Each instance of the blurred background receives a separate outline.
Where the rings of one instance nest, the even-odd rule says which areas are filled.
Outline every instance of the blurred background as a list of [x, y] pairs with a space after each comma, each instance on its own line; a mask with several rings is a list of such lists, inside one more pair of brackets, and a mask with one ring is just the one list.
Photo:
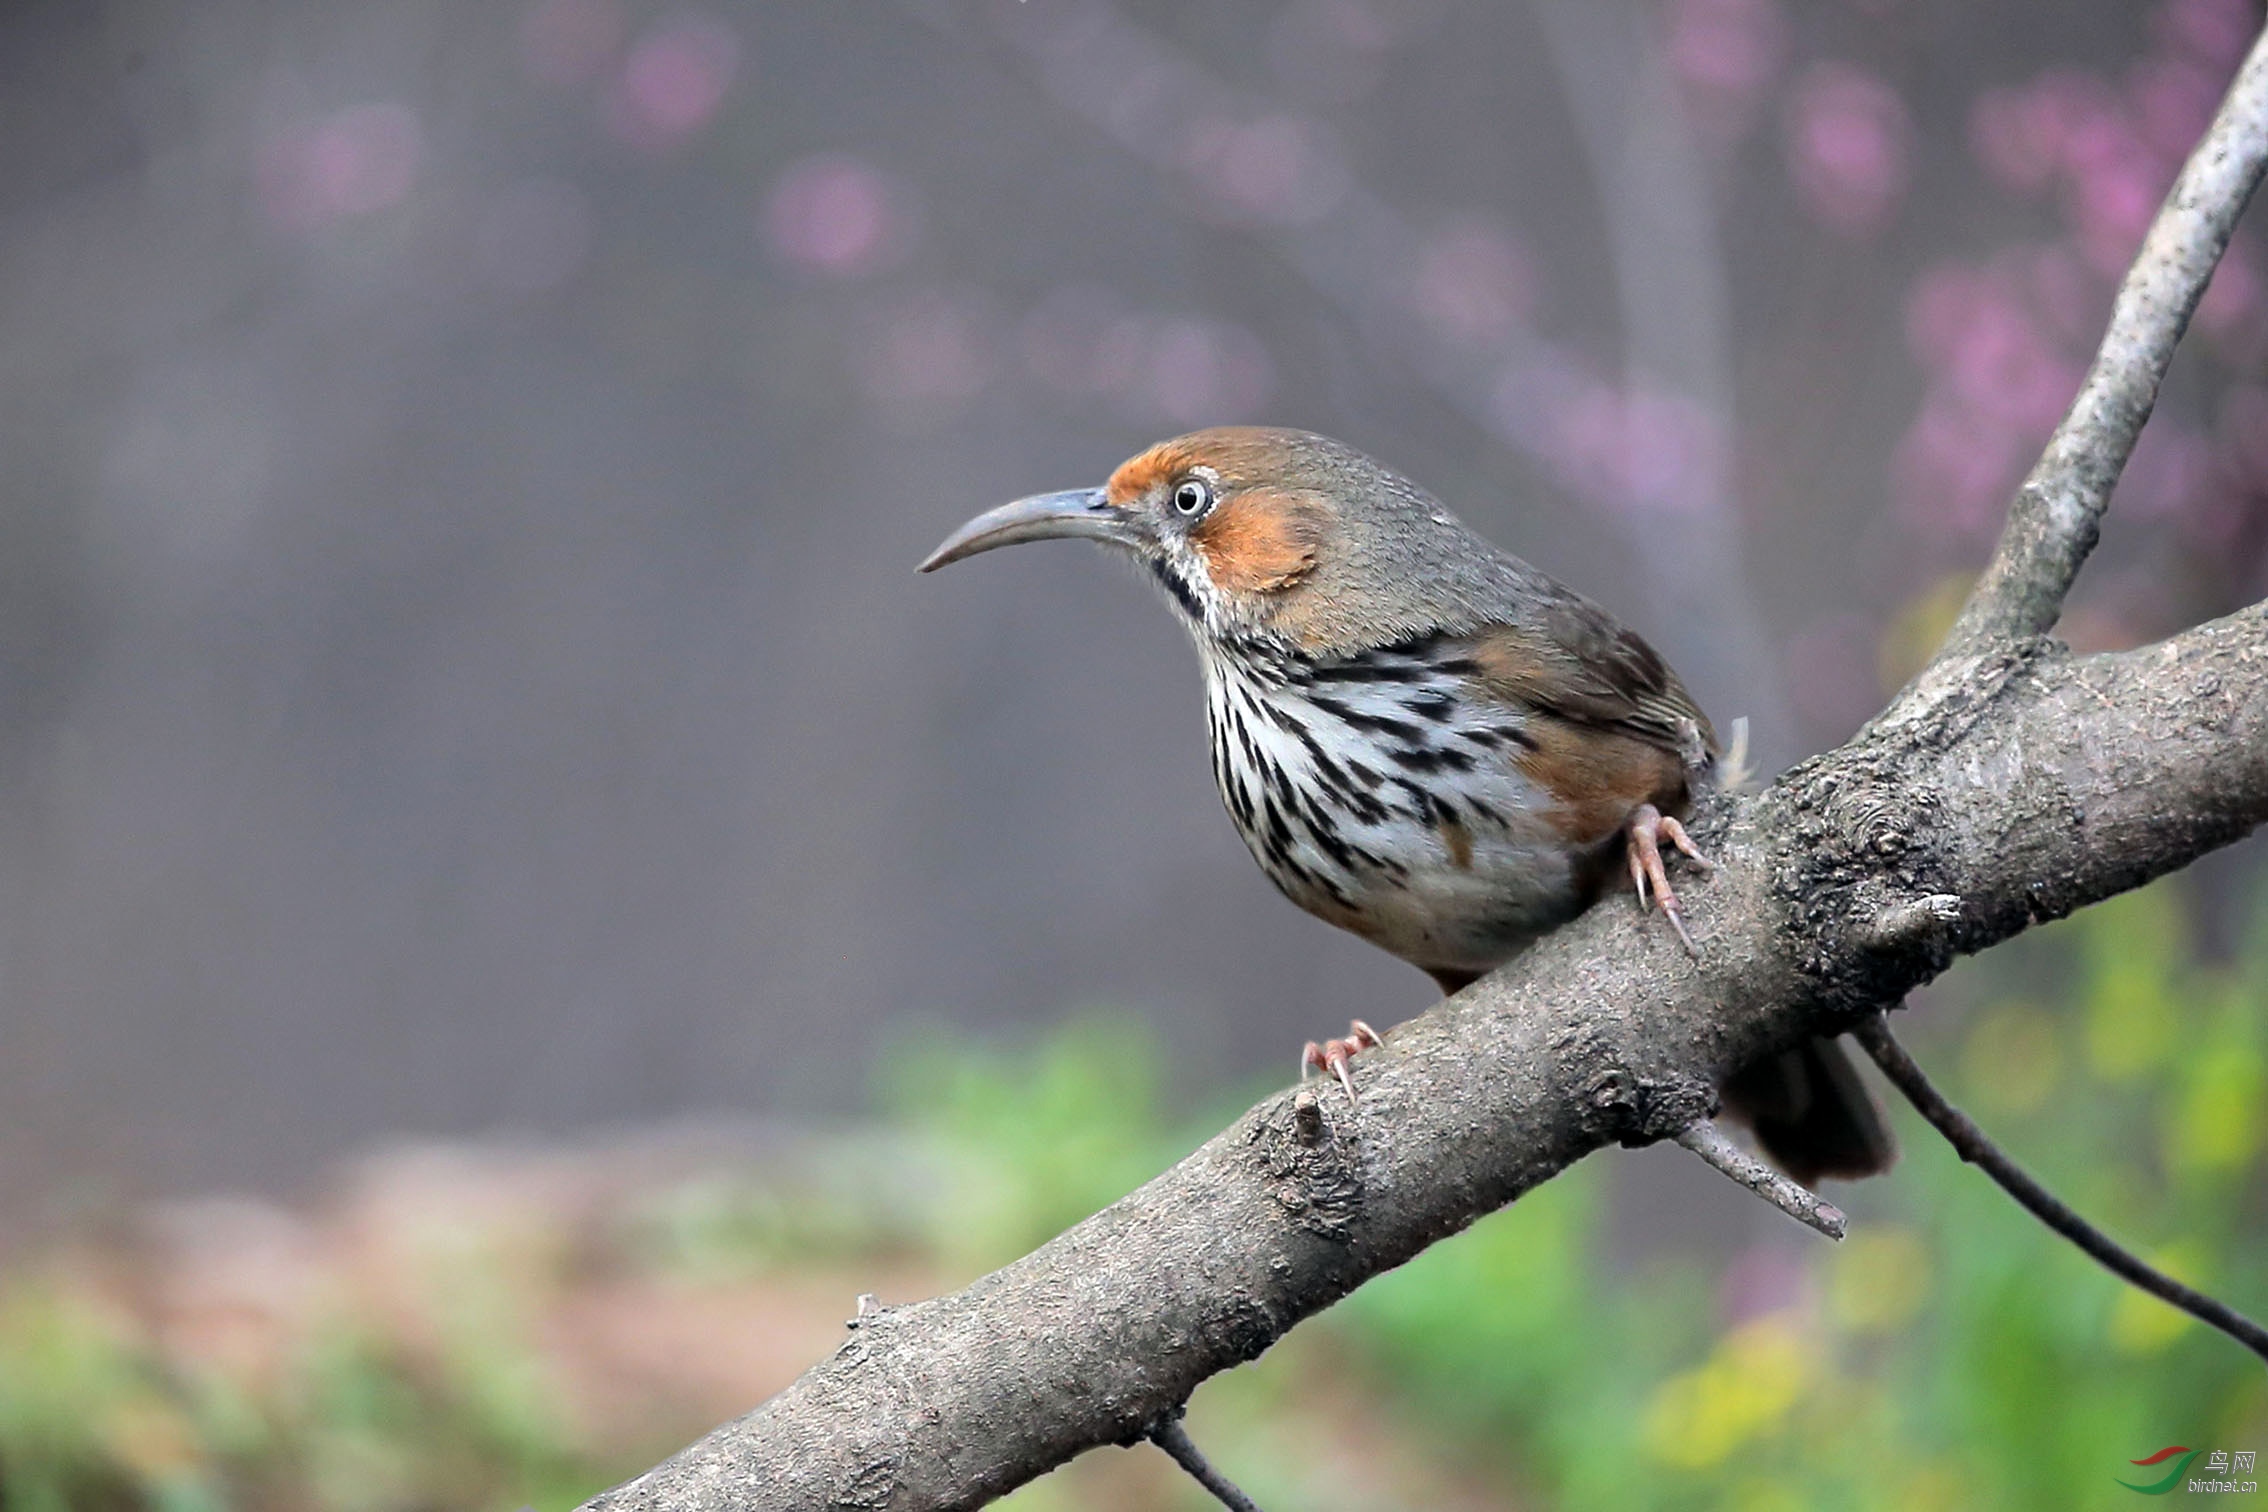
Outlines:
[[[1099, 551], [1050, 546], [915, 579], [911, 564], [968, 514], [1025, 492], [1090, 483], [1150, 440], [1208, 423], [1263, 420], [1337, 434], [1424, 483], [1484, 533], [1602, 600], [1664, 649], [1720, 723], [1747, 714], [1765, 772], [1847, 736], [1919, 662], [1989, 548], [2007, 494], [2069, 398], [2143, 228], [2261, 21], [2257, 0], [1268, 0], [886, 0], [858, 7], [592, 0], [15, 3], [0, 21], [0, 1506], [564, 1506], [763, 1396], [828, 1347], [861, 1290], [900, 1300], [961, 1282], [1138, 1182], [1289, 1071], [1303, 1039], [1426, 1006], [1424, 978], [1276, 898], [1211, 793], [1195, 666], [1167, 612]], [[2238, 1357], [2066, 1256], [1908, 1126], [1906, 1167], [1850, 1197], [1860, 1234], [1836, 1253], [1668, 1153], [1602, 1158], [1345, 1306], [1197, 1404], [1230, 1468], [1287, 1506], [2110, 1506], [2114, 1470], [2169, 1443], [2268, 1450], [2268, 1395]], [[2256, 1312], [2268, 1305], [2268, 960], [2251, 847], [1954, 974], [1912, 1026], [1917, 1050], [2083, 1207]], [[2245, 229], [2215, 279], [2063, 629], [2083, 649], [2138, 644], [2268, 592], [2268, 247]], [[1106, 1453], [1027, 1493], [1028, 1506], [1192, 1506], [1146, 1455]]]

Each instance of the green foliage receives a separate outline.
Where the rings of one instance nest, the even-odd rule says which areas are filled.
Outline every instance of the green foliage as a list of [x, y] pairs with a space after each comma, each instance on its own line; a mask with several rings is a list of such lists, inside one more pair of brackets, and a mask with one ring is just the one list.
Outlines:
[[[1903, 1119], [1906, 1158], [1893, 1178], [1848, 1190], [1854, 1235], [1834, 1248], [1754, 1208], [1754, 1246], [1729, 1260], [1674, 1247], [1651, 1259], [1619, 1253], [1608, 1232], [1623, 1161], [1599, 1157], [1370, 1285], [1257, 1363], [1206, 1387], [1192, 1413], [1207, 1448], [1270, 1504], [1301, 1508], [1547, 1506], [1574, 1509], [1872, 1509], [2123, 1506], [2128, 1462], [2172, 1443], [2268, 1451], [2268, 1383], [2244, 1351], [2110, 1278], [2028, 1218], [1914, 1120]], [[57, 1266], [0, 1283], [0, 1512], [102, 1509], [557, 1507], [644, 1465], [651, 1447], [599, 1446], [566, 1408], [542, 1350], [543, 1310], [578, 1284], [560, 1234], [469, 1237], [446, 1226], [408, 1264], [415, 1334], [377, 1309], [318, 1309], [257, 1377], [196, 1367], [125, 1301]], [[2200, 963], [2176, 883], [2096, 908], [1953, 973], [1905, 1030], [1940, 1082], [2055, 1189], [2148, 1255], [2259, 1314], [2268, 1304], [2268, 908], [2226, 962]], [[612, 1218], [608, 1266], [657, 1286], [761, 1288], [793, 1275], [824, 1276], [843, 1299], [886, 1264], [952, 1284], [1022, 1252], [1134, 1187], [1221, 1124], [1226, 1108], [1169, 1114], [1158, 1045], [1126, 1020], [1086, 1018], [1017, 1051], [938, 1040], [892, 1057], [881, 1079], [894, 1133], [851, 1139], [757, 1174], [700, 1174], [643, 1194]], [[1143, 1454], [1097, 1455], [1010, 1498], [1019, 1509], [1207, 1505]], [[1748, 1202], [1695, 1167], [1692, 1180]], [[1772, 1286], [1726, 1285], [1762, 1269]]]
[[985, 1269], [1007, 1262], [1124, 1195], [1195, 1146], [1204, 1131], [1169, 1130], [1159, 1103], [1162, 1062], [1156, 1042], [1131, 1019], [1090, 1016], [1073, 1020], [1027, 1051], [1011, 1052], [938, 1040], [909, 1047], [884, 1064], [882, 1098], [938, 1173], [933, 1240], [954, 1269]]
[[215, 1512], [231, 1506], [317, 1506], [349, 1512], [432, 1506], [571, 1506], [602, 1476], [573, 1446], [502, 1282], [507, 1273], [476, 1262], [436, 1279], [433, 1351], [421, 1360], [336, 1318], [322, 1321], [275, 1363], [280, 1377], [257, 1391], [224, 1372], [196, 1375], [124, 1316], [91, 1303], [85, 1290], [40, 1280], [11, 1286], [0, 1310], [0, 1512], [144, 1508], [159, 1512]]
[[[1797, 1267], [1777, 1307], [1724, 1313], [1715, 1271], [1689, 1258], [1630, 1266], [1606, 1241], [1616, 1161], [1597, 1158], [1365, 1288], [1308, 1330], [1328, 1333], [1386, 1413], [1377, 1435], [1430, 1441], [1421, 1457], [1476, 1467], [1497, 1493], [1565, 1509], [2064, 1508], [2119, 1503], [2114, 1477], [2167, 1443], [2268, 1451], [2268, 1385], [2243, 1349], [2117, 1282], [2026, 1215], [1899, 1107], [1906, 1157], [1893, 1179], [1850, 1189], [1854, 1236], [1833, 1248], [1760, 1215], [1758, 1252]], [[1940, 1081], [2049, 1184], [2163, 1265], [2261, 1314], [2268, 1301], [2268, 908], [2229, 964], [2198, 963], [2177, 882], [2114, 900], [1952, 974], [1905, 1030]], [[1250, 1368], [1237, 1423], [1254, 1423], [1253, 1395], [1291, 1414], [1310, 1385], [1283, 1350]], [[1328, 1477], [1276, 1482], [1287, 1505], [1338, 1506]], [[1223, 1459], [1239, 1458], [1234, 1440], [1215, 1434]]]

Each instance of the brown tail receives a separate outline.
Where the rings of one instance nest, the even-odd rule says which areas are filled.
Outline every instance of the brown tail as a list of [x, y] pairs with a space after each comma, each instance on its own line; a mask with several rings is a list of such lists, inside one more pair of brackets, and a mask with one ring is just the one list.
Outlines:
[[1814, 1187], [1822, 1177], [1853, 1179], [1887, 1172], [1895, 1161], [1898, 1149], [1883, 1113], [1837, 1040], [1814, 1039], [1799, 1049], [1763, 1059], [1734, 1075], [1721, 1089], [1726, 1111], [1746, 1122], [1771, 1160], [1799, 1183]]

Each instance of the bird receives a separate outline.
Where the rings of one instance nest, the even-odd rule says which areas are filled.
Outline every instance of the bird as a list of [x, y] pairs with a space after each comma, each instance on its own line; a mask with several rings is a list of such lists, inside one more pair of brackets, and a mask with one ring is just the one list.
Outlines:
[[[1118, 466], [1103, 485], [1023, 497], [971, 518], [919, 564], [923, 572], [1012, 544], [1062, 537], [1100, 542], [1133, 561], [1193, 638], [1202, 668], [1213, 781], [1239, 835], [1270, 881], [1297, 906], [1419, 967], [1451, 995], [1587, 909], [1627, 875], [1641, 907], [1658, 909], [1689, 951], [1695, 949], [1664, 857], [1708, 865], [1682, 823], [1697, 793], [1721, 780], [1729, 764], [1708, 718], [1656, 649], [1593, 602], [1472, 531], [1429, 493], [1354, 447], [1307, 431], [1241, 425], [1201, 430], [1155, 444]], [[1883, 1114], [1837, 1042], [1819, 1038], [1740, 1070], [1719, 1089], [1726, 1110], [1747, 1123], [1767, 1157], [1804, 1185], [1886, 1171], [1897, 1153]], [[1302, 1071], [1333, 1074], [1353, 1098], [1349, 1061], [1382, 1040], [1359, 1020], [1345, 1036], [1304, 1047]]]

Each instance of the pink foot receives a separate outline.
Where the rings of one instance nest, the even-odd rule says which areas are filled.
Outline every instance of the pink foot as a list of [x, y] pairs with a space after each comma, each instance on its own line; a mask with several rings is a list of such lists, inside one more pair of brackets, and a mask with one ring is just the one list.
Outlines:
[[1353, 1020], [1347, 1038], [1328, 1040], [1320, 1044], [1308, 1041], [1303, 1051], [1301, 1065], [1302, 1081], [1312, 1072], [1332, 1074], [1340, 1082], [1351, 1102], [1355, 1100], [1356, 1093], [1347, 1069], [1348, 1063], [1356, 1053], [1383, 1044], [1379, 1036], [1365, 1021]]
[[1680, 820], [1665, 816], [1652, 804], [1642, 804], [1633, 812], [1626, 825], [1628, 865], [1642, 909], [1656, 902], [1690, 954], [1699, 955], [1683, 922], [1678, 900], [1666, 876], [1660, 842], [1665, 837], [1676, 850], [1707, 870], [1712, 865], [1694, 845]]

